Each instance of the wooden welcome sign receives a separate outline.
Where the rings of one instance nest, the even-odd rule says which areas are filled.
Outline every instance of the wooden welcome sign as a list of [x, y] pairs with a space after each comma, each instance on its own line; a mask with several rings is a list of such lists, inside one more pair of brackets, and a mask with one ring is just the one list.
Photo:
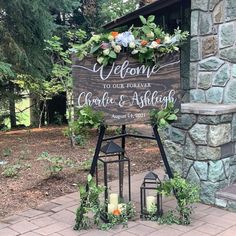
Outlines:
[[149, 110], [155, 108], [165, 108], [168, 102], [178, 103], [180, 99], [180, 67], [179, 54], [173, 54], [164, 56], [157, 65], [151, 66], [144, 65], [129, 57], [125, 54], [121, 54], [118, 61], [117, 59], [111, 66], [104, 66], [97, 63], [95, 58], [88, 58], [80, 61], [75, 56], [73, 59], [74, 95], [74, 103], [75, 107], [82, 107], [86, 105], [92, 106], [94, 110], [103, 112], [106, 124], [113, 125], [141, 123], [145, 123], [149, 122]]

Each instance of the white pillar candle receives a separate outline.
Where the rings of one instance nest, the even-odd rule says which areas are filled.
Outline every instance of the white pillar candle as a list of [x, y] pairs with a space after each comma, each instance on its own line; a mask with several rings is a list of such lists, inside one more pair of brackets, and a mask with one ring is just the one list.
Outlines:
[[118, 206], [118, 194], [114, 193], [113, 193], [111, 194], [110, 195], [110, 204], [113, 204], [116, 210]]
[[118, 204], [118, 210], [121, 212], [126, 210], [126, 204], [122, 203], [120, 204]]
[[156, 202], [156, 198], [153, 196], [147, 196], [146, 199], [146, 208], [148, 212], [151, 212], [152, 210], [155, 206]]
[[114, 212], [115, 208], [114, 204], [108, 204], [108, 213], [112, 213], [111, 214]]

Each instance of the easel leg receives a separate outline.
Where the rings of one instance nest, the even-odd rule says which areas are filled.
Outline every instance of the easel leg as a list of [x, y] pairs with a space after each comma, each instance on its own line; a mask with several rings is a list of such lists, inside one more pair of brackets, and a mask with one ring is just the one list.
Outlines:
[[99, 133], [99, 135], [95, 151], [93, 159], [91, 166], [90, 173], [93, 177], [94, 176], [97, 164], [97, 159], [98, 161], [99, 154], [101, 147], [104, 135], [105, 135], [106, 127], [103, 125], [101, 125]]
[[[121, 146], [124, 151], [124, 152], [122, 152], [123, 157], [125, 155], [125, 147], [126, 143], [125, 136], [123, 136], [121, 142]], [[126, 125], [122, 125], [122, 129], [121, 133], [122, 135], [126, 134]]]
[[[124, 162], [123, 162], [119, 164], [120, 176], [119, 180], [120, 182], [119, 194], [121, 198], [123, 198], [123, 194], [124, 178]], [[125, 149], [126, 141], [125, 136], [122, 136], [121, 141], [121, 146], [124, 151], [124, 152], [121, 153], [121, 158], [124, 158], [125, 154]], [[121, 135], [122, 133], [122, 135], [126, 134], [126, 125], [122, 125]]]
[[160, 150], [161, 156], [165, 166], [167, 173], [169, 178], [173, 178], [173, 174], [169, 165], [168, 160], [166, 156], [164, 148], [162, 143], [158, 132], [158, 128], [157, 125], [154, 125], [153, 127], [154, 135], [156, 139], [158, 146]]

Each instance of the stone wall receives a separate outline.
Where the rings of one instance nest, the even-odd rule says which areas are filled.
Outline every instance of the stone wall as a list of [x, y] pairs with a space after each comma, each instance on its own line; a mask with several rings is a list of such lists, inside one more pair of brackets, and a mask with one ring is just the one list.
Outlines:
[[236, 21], [236, 0], [192, 0], [191, 27], [191, 48], [190, 52], [191, 56], [190, 71], [190, 102], [196, 102], [220, 104], [225, 104], [236, 103]]
[[195, 103], [194, 105], [189, 103], [182, 105], [182, 114], [178, 121], [171, 126], [168, 130], [166, 140], [164, 143], [165, 148], [170, 165], [173, 170], [180, 173], [189, 180], [200, 186], [201, 190], [201, 199], [204, 203], [211, 204], [218, 204], [215, 200], [215, 192], [218, 190], [223, 188], [236, 181], [236, 157], [235, 153], [236, 129], [236, 105], [223, 105], [201, 104]]
[[206, 203], [220, 205], [220, 203], [215, 196], [216, 191], [221, 189], [236, 181], [236, 0], [191, 0], [191, 34], [190, 49], [189, 80], [185, 87], [189, 85], [189, 98], [188, 103], [182, 104], [180, 119], [170, 127], [166, 133], [164, 144], [168, 159], [173, 170], [182, 173], [186, 178], [200, 186], [201, 192], [201, 200]]

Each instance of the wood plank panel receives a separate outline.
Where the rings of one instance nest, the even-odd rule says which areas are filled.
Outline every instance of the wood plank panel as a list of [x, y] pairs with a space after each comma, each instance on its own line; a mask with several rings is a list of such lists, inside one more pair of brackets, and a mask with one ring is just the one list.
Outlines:
[[119, 58], [113, 65], [104, 67], [98, 64], [94, 58], [87, 58], [80, 62], [76, 57], [73, 57], [73, 70], [74, 83], [73, 87], [74, 91], [74, 103], [77, 108], [86, 105], [92, 106], [95, 110], [104, 112], [105, 122], [110, 125], [142, 123], [149, 123], [149, 110], [155, 108], [162, 108], [166, 106], [168, 101], [179, 103], [181, 97], [180, 86], [180, 69], [179, 54], [175, 54], [167, 55], [161, 59], [157, 65], [151, 66], [142, 65], [134, 59], [129, 57], [125, 54], [121, 54]]

